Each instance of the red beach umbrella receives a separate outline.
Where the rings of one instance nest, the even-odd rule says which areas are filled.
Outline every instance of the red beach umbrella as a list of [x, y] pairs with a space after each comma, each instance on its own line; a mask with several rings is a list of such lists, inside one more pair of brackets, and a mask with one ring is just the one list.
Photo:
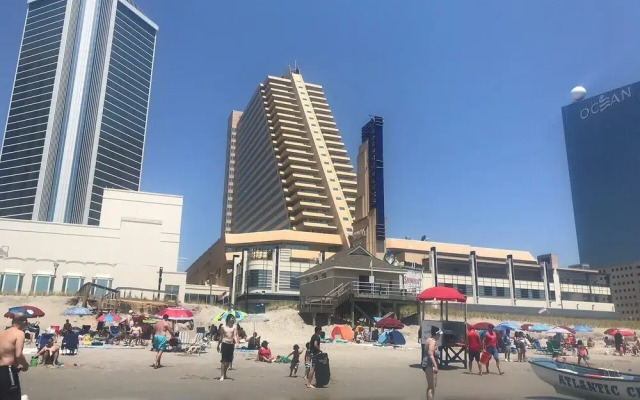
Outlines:
[[534, 325], [532, 324], [524, 324], [522, 325], [521, 326], [521, 330], [525, 331], [529, 331], [527, 330], [532, 326]]
[[418, 294], [417, 299], [420, 301], [425, 301], [434, 300], [448, 302], [450, 301], [455, 302], [466, 303], [466, 297], [456, 290], [457, 289], [441, 286], [437, 286], [425, 290]]
[[604, 333], [607, 335], [615, 335], [617, 332], [619, 330], [622, 336], [625, 337], [629, 337], [634, 336], [633, 332], [630, 331], [630, 330], [615, 328], [609, 328], [611, 329], [607, 329]]
[[488, 322], [478, 322], [480, 323], [472, 324], [472, 325], [475, 330], [488, 330], [489, 328], [489, 326], [495, 326], [495, 325]]
[[400, 329], [404, 328], [404, 324], [401, 322], [393, 318], [389, 317], [386, 318], [383, 318], [375, 324], [376, 329], [377, 328], [388, 329]]
[[[20, 306], [18, 307], [26, 311], [26, 317], [29, 318], [35, 318], [44, 317], [45, 313], [40, 309], [38, 307], [25, 305], [26, 306]], [[4, 315], [5, 318], [13, 318], [14, 314], [8, 311]]]
[[190, 310], [180, 307], [168, 307], [158, 312], [155, 317], [159, 319], [163, 318], [165, 314], [169, 316], [169, 320], [182, 320], [191, 319], [195, 316]]

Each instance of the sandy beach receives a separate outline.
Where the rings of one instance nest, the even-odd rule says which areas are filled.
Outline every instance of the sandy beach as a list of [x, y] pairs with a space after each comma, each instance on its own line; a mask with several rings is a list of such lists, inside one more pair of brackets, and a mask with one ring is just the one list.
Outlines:
[[[408, 326], [402, 330], [408, 345], [397, 349], [377, 347], [369, 344], [339, 343], [322, 344], [323, 350], [329, 354], [332, 376], [329, 387], [321, 389], [306, 389], [302, 377], [304, 370], [300, 369], [297, 379], [289, 378], [289, 364], [255, 362], [255, 353], [236, 352], [233, 370], [228, 381], [218, 382], [220, 357], [214, 346], [201, 355], [187, 355], [168, 352], [163, 358], [164, 369], [154, 370], [151, 366], [155, 354], [148, 348], [81, 348], [78, 355], [60, 355], [60, 362], [65, 365], [59, 367], [37, 366], [21, 374], [23, 392], [32, 400], [66, 397], [87, 400], [109, 399], [132, 400], [157, 398], [168, 399], [237, 399], [258, 397], [262, 400], [281, 399], [425, 399], [426, 378], [420, 367], [420, 350], [417, 340], [417, 326]], [[493, 362], [490, 367], [493, 374], [484, 376], [470, 375], [460, 367], [440, 370], [436, 399], [493, 399], [500, 398], [542, 400], [568, 399], [557, 395], [552, 387], [538, 380], [527, 363], [501, 363], [505, 375], [499, 376]], [[305, 324], [294, 309], [281, 309], [266, 312], [269, 322], [256, 324], [256, 329], [264, 341], [268, 340], [273, 354], [287, 356], [295, 343], [303, 347], [310, 337], [314, 328]], [[60, 315], [67, 306], [68, 298], [51, 296], [25, 299], [2, 297], [0, 307], [10, 304], [30, 304], [42, 308], [48, 315], [37, 320], [41, 326], [62, 325], [66, 317]], [[592, 363], [597, 366], [635, 373], [640, 372], [640, 357], [614, 356], [603, 345], [600, 331], [592, 334], [598, 346], [590, 351]], [[196, 313], [195, 326], [207, 326], [212, 316], [222, 310], [216, 307], [197, 305], [184, 305]], [[73, 325], [96, 324], [93, 316], [69, 319]], [[253, 324], [243, 324], [248, 333], [253, 330]], [[528, 357], [543, 357], [528, 349]], [[27, 352], [35, 351], [34, 345], [27, 345]], [[568, 356], [566, 361], [577, 362], [576, 358]], [[331, 332], [331, 327], [323, 327], [326, 332]]]

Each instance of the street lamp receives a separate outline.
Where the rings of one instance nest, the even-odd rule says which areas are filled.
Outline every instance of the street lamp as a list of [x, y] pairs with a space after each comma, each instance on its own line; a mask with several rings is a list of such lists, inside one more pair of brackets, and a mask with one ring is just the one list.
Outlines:
[[213, 272], [209, 272], [209, 281], [208, 279], [210, 290], [210, 299], [211, 305], [214, 305], [214, 303], [212, 295], [212, 275], [214, 275], [214, 273]]
[[50, 292], [53, 292], [56, 278], [57, 276], [57, 270], [59, 266], [59, 263], [55, 262], [54, 261], [53, 267], [54, 265], [54, 273], [52, 281], [50, 285]]

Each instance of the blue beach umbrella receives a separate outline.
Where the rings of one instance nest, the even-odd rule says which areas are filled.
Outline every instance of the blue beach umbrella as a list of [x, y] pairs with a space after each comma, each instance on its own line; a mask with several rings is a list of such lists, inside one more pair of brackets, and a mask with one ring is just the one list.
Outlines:
[[551, 328], [546, 325], [542, 324], [538, 324], [531, 326], [528, 330], [532, 332], [545, 332], [549, 330]]
[[494, 328], [495, 330], [504, 331], [506, 330], [515, 331], [520, 329], [520, 324], [516, 323], [512, 321], [504, 321], [499, 324]]
[[70, 307], [65, 310], [62, 315], [69, 316], [83, 316], [92, 315], [92, 312], [88, 309], [84, 307]]
[[576, 332], [583, 332], [587, 333], [589, 332], [593, 332], [593, 329], [587, 326], [579, 325], [578, 326], [574, 326], [573, 329]]

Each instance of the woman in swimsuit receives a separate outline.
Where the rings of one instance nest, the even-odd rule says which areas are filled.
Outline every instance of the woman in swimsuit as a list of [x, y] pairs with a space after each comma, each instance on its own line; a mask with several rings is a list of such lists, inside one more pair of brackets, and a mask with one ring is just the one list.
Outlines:
[[427, 381], [427, 388], [426, 392], [427, 396], [427, 400], [434, 400], [435, 390], [437, 383], [437, 378], [439, 358], [438, 347], [438, 341], [442, 332], [438, 327], [432, 325], [431, 332], [431, 337], [426, 340], [424, 345], [427, 351], [427, 354], [422, 361], [422, 365]]

